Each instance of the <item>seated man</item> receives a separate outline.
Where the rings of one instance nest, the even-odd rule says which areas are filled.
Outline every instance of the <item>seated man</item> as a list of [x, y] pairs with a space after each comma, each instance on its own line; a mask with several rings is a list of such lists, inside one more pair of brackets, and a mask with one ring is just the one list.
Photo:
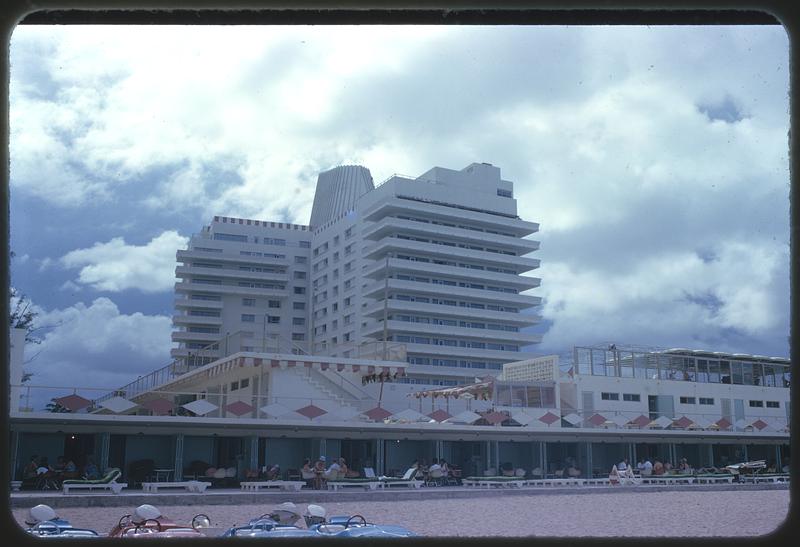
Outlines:
[[[333, 462], [330, 467], [326, 470], [323, 476], [327, 480], [336, 480], [340, 478], [340, 473], [342, 470], [342, 465], [344, 462], [344, 458], [339, 458], [338, 460]], [[345, 475], [342, 473], [342, 477]]]
[[271, 466], [267, 466], [266, 476], [267, 480], [278, 480], [280, 473], [280, 467], [278, 464], [274, 464]]

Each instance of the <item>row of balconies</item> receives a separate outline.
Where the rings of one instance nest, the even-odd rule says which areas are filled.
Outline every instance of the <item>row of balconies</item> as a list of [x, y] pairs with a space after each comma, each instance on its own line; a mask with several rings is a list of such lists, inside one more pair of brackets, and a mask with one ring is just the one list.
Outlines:
[[426, 223], [391, 217], [385, 217], [362, 231], [364, 239], [378, 240], [400, 231], [406, 233], [432, 237], [443, 237], [465, 243], [479, 243], [491, 246], [498, 246], [515, 252], [519, 254], [526, 254], [539, 249], [539, 242], [537, 241], [459, 228]]
[[[388, 271], [393, 272], [401, 271], [406, 272], [423, 273], [433, 276], [501, 284], [522, 291], [540, 286], [541, 278], [517, 275], [453, 266], [441, 265], [437, 264], [396, 258], [388, 258]], [[377, 278], [382, 279], [386, 274], [387, 267], [386, 260], [376, 262], [376, 263], [364, 270], [362, 276], [368, 278]]]
[[501, 266], [510, 266], [523, 272], [538, 268], [541, 262], [537, 259], [498, 253], [469, 249], [453, 246], [397, 238], [389, 236], [381, 239], [373, 246], [365, 250], [363, 254], [364, 258], [383, 261], [387, 253], [396, 253], [400, 251], [409, 251], [433, 257], [451, 257], [456, 260], [460, 259]]
[[362, 213], [362, 218], [366, 220], [378, 220], [383, 217], [400, 213], [415, 215], [429, 215], [436, 218], [449, 219], [455, 222], [468, 222], [479, 226], [511, 233], [515, 233], [520, 237], [528, 235], [538, 231], [539, 227], [538, 223], [497, 215], [436, 204], [394, 197], [389, 199], [383, 200], [366, 209]]

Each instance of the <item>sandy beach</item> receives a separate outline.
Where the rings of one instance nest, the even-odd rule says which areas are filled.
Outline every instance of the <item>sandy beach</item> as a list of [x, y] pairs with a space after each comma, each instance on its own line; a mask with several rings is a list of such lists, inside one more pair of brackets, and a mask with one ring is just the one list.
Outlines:
[[[751, 491], [664, 491], [545, 495], [483, 496], [473, 498], [359, 502], [355, 501], [323, 503], [329, 515], [363, 514], [370, 522], [401, 525], [423, 536], [541, 536], [586, 537], [593, 536], [718, 537], [757, 536], [771, 533], [787, 518], [790, 494], [788, 490], [755, 490]], [[160, 507], [164, 514], [178, 523], [188, 523], [195, 514], [204, 513], [210, 516], [213, 526], [223, 528], [246, 521], [269, 511], [273, 505], [243, 504], [239, 505], [180, 505]], [[123, 514], [132, 512], [133, 507], [68, 507], [57, 509], [58, 515], [69, 520], [76, 526], [92, 528], [103, 534], [107, 533]], [[21, 524], [28, 513], [28, 509], [14, 509], [12, 514]], [[297, 504], [303, 512], [307, 504]]]

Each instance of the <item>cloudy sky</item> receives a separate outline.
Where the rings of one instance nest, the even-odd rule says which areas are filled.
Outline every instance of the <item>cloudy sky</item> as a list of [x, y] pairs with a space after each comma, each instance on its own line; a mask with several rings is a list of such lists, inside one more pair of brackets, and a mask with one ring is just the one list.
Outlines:
[[36, 304], [44, 341], [30, 367], [36, 384], [116, 387], [169, 362], [175, 252], [215, 214], [307, 224], [317, 173], [340, 164], [362, 164], [380, 181], [395, 173], [417, 176], [434, 165], [459, 169], [474, 161], [500, 166], [503, 178], [514, 182], [521, 218], [540, 222], [541, 287], [531, 292], [543, 297], [540, 353], [563, 353], [574, 345], [604, 342], [788, 356], [789, 316], [788, 38], [781, 26], [637, 27], [375, 27], [183, 27], [19, 26], [12, 35], [10, 105], [12, 283]]

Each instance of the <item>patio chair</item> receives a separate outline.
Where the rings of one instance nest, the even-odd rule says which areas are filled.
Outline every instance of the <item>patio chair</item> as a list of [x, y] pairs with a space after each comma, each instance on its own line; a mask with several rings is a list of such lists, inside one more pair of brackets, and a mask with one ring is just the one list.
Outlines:
[[443, 486], [445, 483], [445, 476], [443, 471], [439, 468], [440, 469], [435, 469], [430, 472], [424, 486]]
[[292, 480], [297, 481], [302, 479], [301, 474], [299, 469], [288, 469], [287, 472], [287, 480], [294, 481]]
[[317, 475], [314, 471], [306, 471], [301, 469], [300, 472], [300, 479], [306, 481], [306, 485], [310, 488], [315, 488], [315, 482]]
[[378, 478], [377, 477], [373, 468], [369, 467], [366, 467], [363, 469], [365, 478], [371, 478], [373, 479]]

